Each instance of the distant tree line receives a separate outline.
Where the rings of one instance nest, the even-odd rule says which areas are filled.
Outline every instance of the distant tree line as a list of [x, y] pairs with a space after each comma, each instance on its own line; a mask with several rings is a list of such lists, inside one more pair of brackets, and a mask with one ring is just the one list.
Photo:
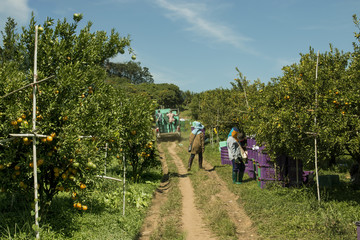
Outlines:
[[141, 94], [145, 97], [147, 97], [151, 100], [156, 100], [160, 107], [169, 108], [181, 108], [185, 100], [185, 96], [190, 95], [181, 91], [177, 85], [165, 83], [155, 84], [152, 75], [147, 67], [142, 67], [140, 62], [128, 61], [129, 62], [119, 63], [108, 62], [104, 65], [108, 75], [107, 82], [111, 84], [117, 88], [121, 88], [128, 92]]

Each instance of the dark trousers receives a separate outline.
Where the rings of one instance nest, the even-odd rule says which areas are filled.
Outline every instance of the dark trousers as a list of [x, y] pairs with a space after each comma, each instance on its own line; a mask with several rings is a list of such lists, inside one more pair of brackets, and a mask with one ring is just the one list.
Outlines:
[[235, 161], [234, 159], [230, 161], [232, 162], [233, 173], [234, 172], [238, 172], [243, 173], [245, 170], [245, 165], [243, 161], [242, 160], [241, 158], [239, 161]]
[[[198, 152], [199, 167], [200, 168], [202, 168], [202, 164], [203, 160], [202, 152], [200, 152], [199, 154]], [[188, 169], [190, 169], [194, 158], [195, 158], [195, 154], [191, 154], [189, 160]]]

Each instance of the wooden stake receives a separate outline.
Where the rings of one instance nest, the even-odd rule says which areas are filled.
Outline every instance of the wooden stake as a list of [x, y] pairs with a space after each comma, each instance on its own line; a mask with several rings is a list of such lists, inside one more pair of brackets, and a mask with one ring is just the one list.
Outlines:
[[[320, 195], [319, 182], [318, 171], [318, 167], [317, 160], [318, 162], [317, 153], [317, 135], [315, 135], [314, 139], [315, 157], [315, 170], [316, 174], [317, 190], [318, 201], [320, 204]], [[317, 84], [315, 84], [315, 108], [316, 110], [318, 106], [317, 93]], [[319, 54], [319, 50], [317, 55], [316, 70], [316, 77], [315, 79], [317, 83], [318, 74], [318, 70]], [[316, 116], [316, 112], [315, 110], [314, 119], [314, 124], [316, 128], [317, 122]]]
[[[36, 142], [36, 138], [35, 134], [34, 133], [33, 139], [33, 164], [34, 186], [34, 191], [35, 213], [35, 229], [36, 239], [40, 239], [39, 232], [39, 227], [38, 218], [39, 214], [38, 197], [38, 190], [37, 169], [37, 159]], [[35, 29], [35, 39], [34, 60], [34, 73], [33, 84], [34, 82], [33, 89], [33, 102], [32, 123], [32, 127], [33, 133], [37, 132], [36, 131], [36, 94], [37, 84], [36, 86], [37, 78], [37, 54], [38, 32], [38, 27], [36, 24]]]

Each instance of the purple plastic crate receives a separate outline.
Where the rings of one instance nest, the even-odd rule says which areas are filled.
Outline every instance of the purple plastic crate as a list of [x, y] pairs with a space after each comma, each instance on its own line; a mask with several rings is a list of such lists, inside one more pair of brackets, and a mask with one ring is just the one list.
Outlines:
[[276, 175], [276, 171], [275, 168], [271, 167], [259, 167], [260, 175], [258, 177], [262, 180], [280, 180], [279, 176]]
[[221, 160], [221, 164], [224, 165], [232, 165], [232, 162], [230, 160], [222, 159]]
[[309, 183], [313, 181], [314, 171], [303, 171], [302, 178], [304, 184], [305, 184]]
[[257, 161], [260, 165], [261, 166], [265, 166], [272, 167], [273, 165], [273, 163], [269, 161], [271, 160], [269, 155], [267, 154], [262, 153], [258, 153], [258, 157]]
[[254, 146], [255, 144], [256, 146], [256, 140], [253, 138], [247, 138], [247, 145], [250, 147]]
[[251, 149], [246, 150], [248, 151], [248, 159], [254, 159], [255, 158], [254, 154], [255, 156], [255, 151]]
[[256, 175], [254, 171], [249, 170], [245, 172], [248, 174], [249, 178], [254, 179], [256, 178]]
[[355, 222], [355, 224], [357, 227], [357, 240], [360, 240], [360, 221], [356, 221], [358, 222]]
[[232, 163], [229, 159], [227, 147], [221, 147], [221, 164], [224, 165], [232, 165]]
[[253, 165], [253, 161], [250, 159], [249, 158], [246, 164], [245, 162], [245, 165], [246, 167], [251, 169], [254, 170]]

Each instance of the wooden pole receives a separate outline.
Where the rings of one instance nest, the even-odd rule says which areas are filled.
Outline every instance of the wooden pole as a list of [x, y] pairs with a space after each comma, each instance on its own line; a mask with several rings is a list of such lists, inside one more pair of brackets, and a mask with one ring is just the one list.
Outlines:
[[[39, 232], [39, 227], [38, 218], [39, 214], [38, 197], [38, 190], [37, 169], [37, 159], [36, 142], [36, 138], [35, 134], [34, 133], [33, 139], [33, 164], [34, 186], [34, 191], [35, 213], [35, 229], [36, 239], [40, 239]], [[37, 85], [35, 84], [37, 81], [37, 54], [38, 32], [38, 27], [36, 24], [35, 29], [35, 39], [34, 60], [34, 71], [33, 84], [34, 82], [33, 89], [33, 101], [32, 122], [32, 129], [33, 133], [37, 132], [36, 131], [36, 95]]]
[[104, 175], [106, 175], [106, 166], [107, 168], [106, 164], [107, 156], [108, 147], [108, 143], [106, 143], [105, 146], [105, 158], [104, 171]]
[[123, 174], [123, 216], [125, 216], [125, 201], [126, 201], [125, 197], [126, 191], [125, 193], [126, 189], [125, 185], [126, 181], [126, 163], [125, 154], [123, 154], [123, 169], [124, 167]]
[[[317, 193], [319, 204], [320, 202], [320, 195], [319, 182], [318, 171], [318, 167], [317, 160], [318, 162], [317, 151], [317, 134], [316, 134], [314, 139], [315, 157], [315, 169], [316, 175], [317, 189]], [[319, 50], [317, 55], [316, 70], [316, 76], [315, 81], [316, 79], [315, 88], [315, 109], [317, 109], [318, 105], [317, 94], [317, 86], [318, 70], [319, 54]], [[316, 115], [316, 111], [315, 112], [314, 119], [314, 124], [316, 128], [317, 122]]]

